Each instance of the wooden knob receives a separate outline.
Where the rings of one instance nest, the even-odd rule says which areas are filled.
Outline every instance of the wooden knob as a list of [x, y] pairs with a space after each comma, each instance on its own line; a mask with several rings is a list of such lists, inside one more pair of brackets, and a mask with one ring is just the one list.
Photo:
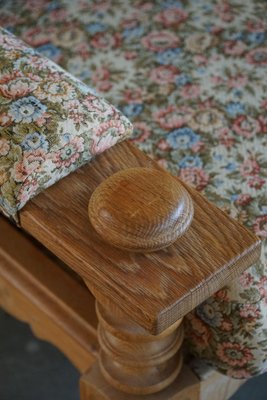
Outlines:
[[176, 179], [166, 172], [160, 170], [145, 168], [132, 168], [117, 172], [99, 185], [92, 195], [88, 206], [90, 221], [102, 239], [116, 247], [129, 251], [148, 252], [159, 250], [170, 245], [187, 230], [192, 220], [193, 214], [193, 206], [192, 201], [187, 191]]

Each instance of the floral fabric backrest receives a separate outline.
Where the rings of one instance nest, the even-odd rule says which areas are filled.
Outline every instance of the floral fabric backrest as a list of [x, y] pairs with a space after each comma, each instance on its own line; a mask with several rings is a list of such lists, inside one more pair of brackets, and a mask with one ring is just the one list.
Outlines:
[[130, 122], [114, 107], [99, 97], [87, 86], [69, 74], [51, 61], [45, 58], [6, 31], [0, 29], [0, 210], [6, 215], [17, 220], [17, 211], [23, 207], [27, 201], [44, 189], [51, 185], [88, 161], [94, 156], [108, 148], [129, 135], [132, 130]]

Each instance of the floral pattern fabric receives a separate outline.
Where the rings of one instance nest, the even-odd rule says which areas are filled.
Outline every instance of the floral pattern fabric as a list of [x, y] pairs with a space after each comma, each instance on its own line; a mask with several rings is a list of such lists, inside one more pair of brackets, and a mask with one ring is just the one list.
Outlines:
[[123, 116], [114, 107], [95, 95], [87, 86], [42, 56], [9, 33], [1, 29], [0, 34], [0, 210], [9, 216], [16, 218], [17, 211], [23, 207], [28, 200], [89, 160], [95, 155], [105, 150], [131, 133], [131, 125], [127, 118]]
[[[26, 0], [22, 3], [14, 0], [6, 0], [1, 12], [0, 23], [83, 81], [94, 87], [134, 122], [134, 142], [161, 165], [199, 190], [212, 201], [265, 240], [267, 236], [267, 88], [266, 0], [159, 0], [153, 1], [131, 0]], [[267, 281], [266, 244], [264, 241], [261, 260], [238, 279], [208, 299], [186, 318], [186, 345], [192, 353], [213, 363], [220, 371], [237, 378], [246, 378], [266, 370], [267, 348]]]

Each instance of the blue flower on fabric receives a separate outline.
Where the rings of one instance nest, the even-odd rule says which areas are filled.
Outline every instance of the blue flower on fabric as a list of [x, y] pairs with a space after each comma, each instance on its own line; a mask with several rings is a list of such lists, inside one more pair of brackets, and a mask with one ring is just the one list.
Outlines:
[[172, 49], [168, 49], [164, 51], [160, 52], [156, 55], [156, 61], [160, 64], [165, 65], [172, 64], [182, 52], [181, 48], [174, 48]]
[[233, 171], [237, 169], [237, 167], [236, 163], [231, 162], [229, 163], [225, 166], [225, 169], [229, 171]]
[[181, 1], [177, 0], [165, 0], [160, 3], [162, 8], [164, 9], [173, 8], [183, 8], [183, 5]]
[[59, 1], [54, 1], [56, 0], [49, 2], [47, 8], [48, 11], [54, 11], [52, 10], [60, 9], [61, 6]]
[[34, 96], [30, 96], [18, 100], [13, 103], [10, 107], [8, 113], [12, 118], [15, 122], [19, 122], [28, 123], [35, 121], [46, 111], [47, 107], [43, 104], [36, 98]]
[[236, 115], [243, 114], [245, 113], [245, 109], [244, 105], [238, 102], [232, 102], [228, 104], [226, 109], [227, 111], [230, 115], [235, 117]]
[[179, 167], [182, 168], [192, 168], [197, 167], [195, 168], [202, 167], [202, 160], [197, 156], [185, 156], [179, 163]]
[[260, 44], [264, 42], [265, 40], [265, 32], [253, 32], [248, 35], [248, 40], [252, 43]]
[[140, 37], [142, 36], [144, 32], [144, 28], [141, 26], [137, 27], [135, 27], [131, 29], [125, 29], [123, 32], [123, 37], [129, 40]]
[[143, 110], [144, 106], [142, 104], [132, 103], [133, 104], [129, 104], [123, 107], [123, 113], [128, 117], [134, 117], [140, 114]]
[[196, 308], [196, 314], [206, 323], [211, 326], [217, 327], [221, 325], [223, 318], [221, 313], [220, 313], [218, 305], [211, 300], [213, 299], [209, 299]]
[[243, 40], [244, 38], [244, 33], [242, 32], [235, 32], [231, 35], [230, 35], [229, 39], [232, 40], [237, 40], [235, 41], [239, 40]]
[[189, 148], [193, 145], [199, 141], [199, 135], [194, 132], [191, 128], [185, 127], [186, 128], [182, 128], [176, 129], [170, 132], [166, 140], [167, 140], [168, 144], [174, 149], [185, 149]]
[[230, 196], [231, 201], [234, 202], [239, 198], [239, 195], [238, 194], [234, 194]]
[[187, 75], [185, 74], [181, 74], [176, 77], [175, 82], [177, 86], [182, 86], [186, 85], [186, 84], [191, 82], [191, 78]]
[[27, 151], [36, 150], [39, 148], [41, 148], [47, 151], [48, 150], [48, 146], [49, 144], [44, 135], [38, 132], [34, 132], [34, 133], [27, 134], [24, 140], [21, 144], [23, 149]]
[[51, 59], [55, 59], [58, 58], [61, 54], [61, 50], [57, 47], [54, 45], [50, 43], [46, 44], [45, 44], [38, 47], [35, 49], [43, 56]]
[[101, 23], [97, 22], [93, 22], [86, 25], [86, 31], [93, 35], [97, 33], [106, 31], [107, 30], [107, 26]]

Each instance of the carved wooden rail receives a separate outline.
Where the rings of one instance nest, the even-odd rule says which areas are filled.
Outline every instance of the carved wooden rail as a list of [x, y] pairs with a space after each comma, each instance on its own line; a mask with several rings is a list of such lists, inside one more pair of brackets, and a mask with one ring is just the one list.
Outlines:
[[[242, 272], [257, 260], [260, 250], [260, 240], [196, 192], [162, 170], [151, 160], [129, 143], [125, 142], [107, 151], [90, 164], [64, 179], [35, 198], [20, 214], [22, 227], [40, 241], [81, 276], [98, 301], [100, 357], [99, 362], [100, 372], [96, 364], [81, 380], [81, 395], [83, 400], [94, 399], [137, 399], [142, 392], [148, 400], [179, 399], [177, 381], [181, 363], [180, 348], [183, 334], [180, 319], [213, 293]], [[89, 206], [90, 223], [87, 215], [88, 199], [92, 199]], [[106, 379], [112, 386], [105, 386]]]

